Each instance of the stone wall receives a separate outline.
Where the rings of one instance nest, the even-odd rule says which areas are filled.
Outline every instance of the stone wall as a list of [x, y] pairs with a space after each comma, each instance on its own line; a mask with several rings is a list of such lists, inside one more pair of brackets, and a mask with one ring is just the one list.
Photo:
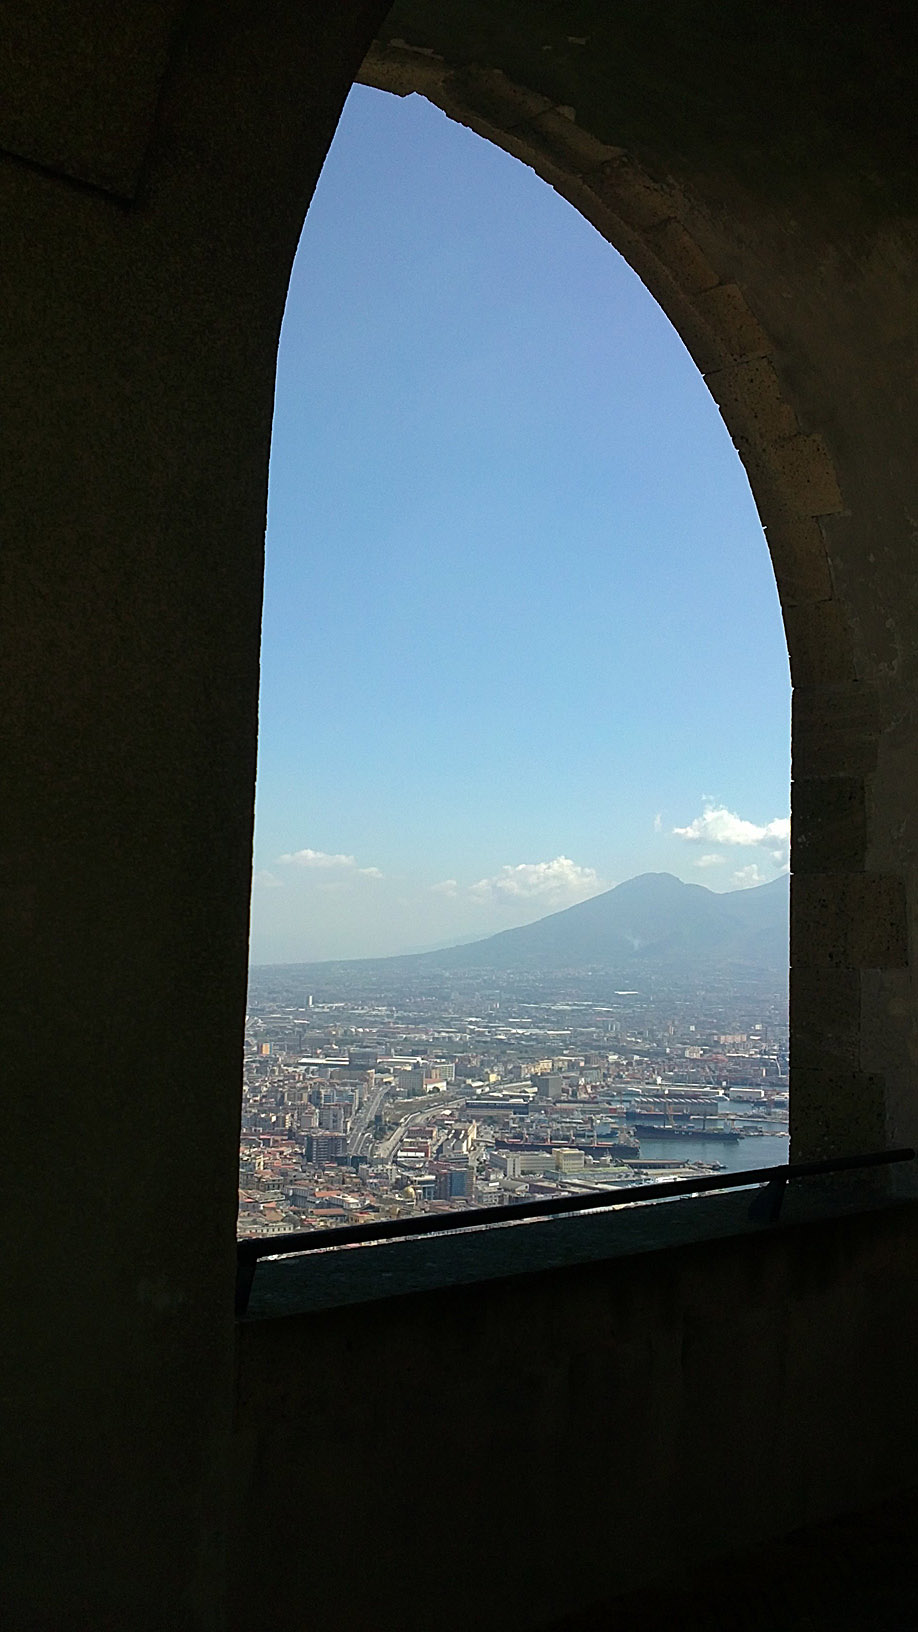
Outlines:
[[[912, 1484], [918, 1432], [907, 1408], [918, 1328], [918, 1204], [750, 1231], [739, 1195], [681, 1204], [686, 1221], [657, 1219], [660, 1241], [624, 1256], [245, 1323], [239, 1329], [238, 1449], [241, 1498], [229, 1625], [240, 1630], [269, 1620], [299, 1628], [391, 1626], [421, 1632], [433, 1622], [443, 1632], [528, 1632], [644, 1585], [707, 1566], [715, 1594], [719, 1560], [801, 1527], [872, 1504]], [[638, 1219], [575, 1220], [581, 1235], [605, 1228], [611, 1247]], [[389, 1281], [399, 1281], [398, 1259], [428, 1247], [371, 1247]], [[503, 1245], [482, 1245], [483, 1271], [493, 1275]], [[502, 1233], [556, 1232], [557, 1222]], [[745, 1625], [730, 1604], [720, 1625]], [[704, 1213], [709, 1239], [690, 1239]]]

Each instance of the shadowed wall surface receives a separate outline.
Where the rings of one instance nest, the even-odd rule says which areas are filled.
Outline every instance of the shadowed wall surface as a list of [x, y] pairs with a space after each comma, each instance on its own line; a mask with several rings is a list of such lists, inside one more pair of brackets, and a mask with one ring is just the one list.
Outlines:
[[[489, 1632], [521, 1632], [614, 1598], [640, 1582], [706, 1571], [712, 1600], [718, 1595], [721, 1560], [760, 1541], [881, 1500], [910, 1482], [917, 1435], [904, 1404], [918, 1332], [914, 1294], [901, 1295], [918, 1253], [915, 1203], [839, 1218], [820, 1218], [811, 1199], [792, 1198], [785, 1226], [753, 1231], [745, 1218], [748, 1195], [667, 1206], [656, 1227], [669, 1244], [635, 1240], [653, 1227], [645, 1209], [619, 1220], [580, 1219], [568, 1235], [628, 1232], [631, 1251], [605, 1260], [397, 1296], [405, 1245], [370, 1248], [390, 1284], [387, 1298], [244, 1322], [239, 1331], [238, 1447], [246, 1486], [237, 1545], [232, 1627], [256, 1625], [268, 1580], [270, 1605], [288, 1623], [356, 1629], [382, 1621], [418, 1632], [434, 1618], [444, 1632], [474, 1624]], [[736, 1599], [720, 1606], [724, 1627], [747, 1625]], [[554, 1224], [539, 1224], [548, 1258]], [[431, 1244], [406, 1249], [422, 1259]]]
[[[916, 1134], [916, 1006], [907, 956], [918, 893], [913, 812], [918, 735], [914, 324], [913, 41], [906, 7], [863, 15], [825, 5], [704, 8], [696, 4], [396, 6], [372, 3], [144, 5], [117, 19], [92, 0], [73, 6], [12, 3], [3, 11], [0, 197], [3, 225], [3, 851], [8, 871], [4, 1033], [12, 1067], [6, 1107], [3, 1399], [18, 1432], [7, 1436], [4, 1588], [10, 1625], [217, 1629], [225, 1623], [226, 1539], [238, 1494], [233, 1445], [233, 1236], [257, 706], [260, 594], [274, 364], [286, 282], [308, 201], [352, 78], [426, 94], [538, 168], [610, 237], [657, 295], [706, 375], [750, 474], [776, 567], [794, 678], [792, 1089], [795, 1148], [801, 1155], [907, 1140]], [[587, 1417], [602, 1379], [587, 1371], [578, 1385]], [[499, 1434], [502, 1396], [487, 1405]]]

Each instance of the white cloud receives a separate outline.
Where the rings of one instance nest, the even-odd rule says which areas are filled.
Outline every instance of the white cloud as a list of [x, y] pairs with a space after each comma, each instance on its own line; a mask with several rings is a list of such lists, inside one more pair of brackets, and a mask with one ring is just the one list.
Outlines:
[[282, 881], [268, 870], [262, 869], [255, 872], [253, 882], [256, 887], [265, 888], [283, 888]]
[[338, 853], [329, 853], [309, 848], [304, 848], [295, 852], [283, 854], [278, 859], [278, 864], [288, 865], [307, 870], [346, 872], [373, 879], [380, 879], [384, 876], [378, 867], [358, 867], [356, 859], [353, 855]]
[[777, 818], [763, 825], [756, 824], [740, 817], [722, 806], [708, 805], [701, 816], [695, 818], [688, 826], [673, 828], [674, 835], [692, 842], [704, 842], [747, 847], [778, 841], [785, 847], [790, 842], [790, 818]]
[[459, 892], [459, 888], [458, 881], [452, 878], [448, 878], [435, 884], [430, 887], [432, 893], [439, 894], [449, 898], [455, 898]]
[[716, 866], [723, 865], [725, 861], [724, 857], [715, 853], [709, 853], [701, 856], [696, 859], [694, 865], [699, 868], [708, 868]]
[[278, 859], [279, 864], [295, 865], [299, 867], [319, 869], [340, 868], [356, 868], [356, 859], [350, 855], [328, 853], [308, 848], [304, 848], [298, 851], [281, 855]]
[[550, 905], [565, 904], [584, 899], [602, 890], [605, 886], [594, 869], [580, 866], [563, 855], [551, 861], [506, 865], [491, 877], [481, 879], [470, 887], [469, 893], [473, 900], [483, 904], [515, 905], [528, 900]]
[[653, 830], [658, 833], [663, 830], [663, 820], [662, 813], [658, 812], [654, 817], [653, 824]]
[[753, 863], [734, 872], [733, 878], [738, 888], [748, 888], [761, 884], [766, 881], [761, 874], [758, 865]]

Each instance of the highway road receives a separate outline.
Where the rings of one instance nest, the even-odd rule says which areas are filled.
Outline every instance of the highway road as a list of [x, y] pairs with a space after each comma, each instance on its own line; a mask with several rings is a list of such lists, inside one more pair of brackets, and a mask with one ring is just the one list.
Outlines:
[[461, 1095], [438, 1094], [427, 1097], [419, 1109], [404, 1116], [393, 1130], [380, 1141], [375, 1152], [375, 1159], [381, 1161], [391, 1160], [403, 1136], [412, 1124], [428, 1120], [442, 1113], [445, 1109], [455, 1107], [465, 1102], [466, 1095], [464, 1091]]
[[351, 1124], [348, 1142], [348, 1154], [352, 1156], [364, 1156], [372, 1153], [373, 1140], [370, 1128], [389, 1090], [388, 1084], [382, 1084], [375, 1088]]

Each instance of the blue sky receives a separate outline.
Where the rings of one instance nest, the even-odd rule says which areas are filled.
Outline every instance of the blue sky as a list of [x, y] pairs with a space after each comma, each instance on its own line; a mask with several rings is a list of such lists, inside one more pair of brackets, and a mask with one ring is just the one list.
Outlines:
[[538, 177], [422, 100], [354, 87], [320, 180], [293, 270], [279, 353], [268, 519], [252, 946], [254, 963], [388, 954], [524, 923], [643, 871], [667, 870], [719, 890], [773, 878], [786, 864], [789, 763], [789, 674], [773, 573], [745, 474], [703, 379], [664, 314], [618, 254]]

